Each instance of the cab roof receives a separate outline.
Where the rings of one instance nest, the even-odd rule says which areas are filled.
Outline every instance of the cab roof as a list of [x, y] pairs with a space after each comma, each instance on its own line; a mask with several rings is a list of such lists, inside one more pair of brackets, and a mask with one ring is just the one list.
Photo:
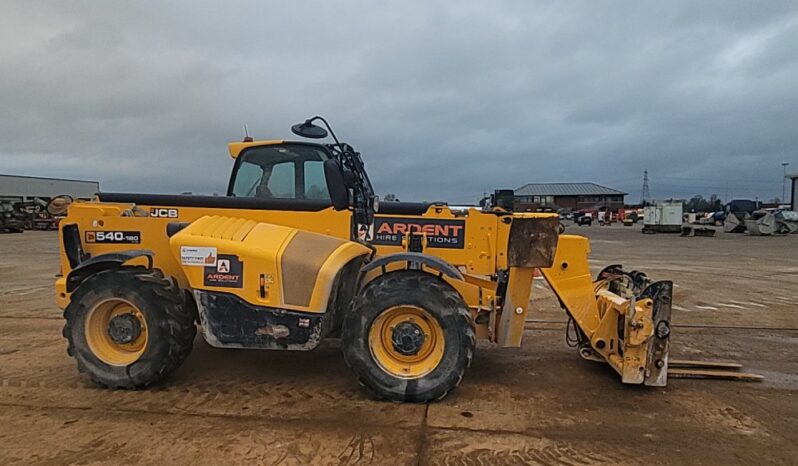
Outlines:
[[244, 149], [251, 147], [283, 144], [285, 142], [282, 140], [255, 140], [257, 141], [234, 142], [228, 143], [228, 148], [230, 155], [233, 159], [236, 159]]

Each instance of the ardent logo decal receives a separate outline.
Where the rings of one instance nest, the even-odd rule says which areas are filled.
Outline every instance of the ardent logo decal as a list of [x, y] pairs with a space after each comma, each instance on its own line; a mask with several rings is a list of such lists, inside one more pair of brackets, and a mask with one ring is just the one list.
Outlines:
[[399, 246], [406, 235], [414, 233], [427, 235], [427, 247], [438, 248], [463, 249], [464, 245], [465, 221], [461, 220], [409, 218], [393, 217], [381, 217], [377, 216], [374, 221], [374, 225], [367, 229], [362, 226], [358, 228], [358, 233], [373, 245], [388, 245]]
[[219, 254], [215, 266], [206, 266], [204, 269], [204, 286], [235, 288], [243, 288], [243, 264], [236, 255], [231, 255]]

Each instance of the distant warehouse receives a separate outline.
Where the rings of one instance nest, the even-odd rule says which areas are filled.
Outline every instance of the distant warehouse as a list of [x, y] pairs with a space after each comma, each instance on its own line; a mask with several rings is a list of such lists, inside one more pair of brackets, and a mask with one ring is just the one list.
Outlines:
[[595, 209], [606, 208], [611, 210], [622, 209], [624, 205], [624, 198], [627, 193], [593, 183], [529, 183], [515, 190], [514, 208], [521, 211], [530, 210], [536, 210], [541, 208], [557, 210], [562, 209], [575, 211], [585, 209]]
[[76, 180], [55, 178], [50, 178], [0, 174], [0, 200], [17, 201], [24, 201], [36, 198], [47, 200], [56, 196], [66, 194], [71, 196], [75, 199], [91, 199], [99, 190], [99, 182], [95, 181]]

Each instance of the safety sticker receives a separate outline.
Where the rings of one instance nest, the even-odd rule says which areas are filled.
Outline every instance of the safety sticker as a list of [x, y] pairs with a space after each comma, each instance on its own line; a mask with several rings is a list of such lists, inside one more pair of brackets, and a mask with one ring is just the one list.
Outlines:
[[213, 247], [204, 247], [182, 246], [181, 249], [181, 264], [191, 266], [217, 266], [217, 248]]
[[224, 287], [233, 288], [243, 288], [243, 264], [236, 255], [219, 255], [215, 266], [206, 266], [204, 270], [204, 286]]

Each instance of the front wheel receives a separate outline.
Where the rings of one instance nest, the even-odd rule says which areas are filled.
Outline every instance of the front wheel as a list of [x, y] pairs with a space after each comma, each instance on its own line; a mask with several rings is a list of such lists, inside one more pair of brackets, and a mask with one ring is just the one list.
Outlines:
[[442, 398], [459, 384], [472, 359], [475, 346], [475, 336], [468, 308], [458, 293], [448, 283], [433, 275], [418, 271], [399, 271], [386, 274], [369, 283], [356, 299], [343, 324], [342, 341], [345, 360], [361, 382], [378, 396], [395, 401], [423, 402]]
[[72, 295], [64, 314], [66, 321], [63, 334], [68, 341], [68, 354], [76, 359], [79, 371], [88, 373], [92, 380], [101, 385], [113, 388], [143, 388], [161, 381], [180, 366], [191, 351], [196, 331], [193, 302], [188, 301], [173, 279], [164, 277], [160, 270], [149, 270], [139, 267], [125, 267], [99, 273], [84, 281]]

